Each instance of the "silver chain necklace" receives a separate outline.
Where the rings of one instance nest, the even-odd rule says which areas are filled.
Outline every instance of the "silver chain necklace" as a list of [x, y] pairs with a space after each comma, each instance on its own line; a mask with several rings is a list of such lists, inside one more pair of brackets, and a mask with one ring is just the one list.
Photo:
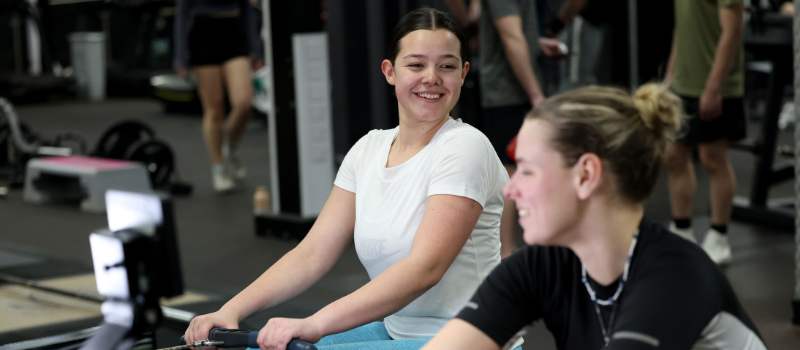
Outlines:
[[[623, 290], [625, 284], [628, 278], [629, 270], [632, 258], [638, 239], [638, 231], [633, 237], [624, 266], [623, 274], [615, 292], [609, 299], [597, 299], [596, 293], [589, 283], [585, 266], [581, 264], [581, 279], [593, 304], [595, 312], [599, 322], [604, 341], [604, 347], [607, 347], [610, 340], [610, 333], [614, 320], [617, 308], [617, 302]], [[612, 306], [611, 313], [609, 317], [608, 325], [605, 324], [600, 310], [600, 306]]]

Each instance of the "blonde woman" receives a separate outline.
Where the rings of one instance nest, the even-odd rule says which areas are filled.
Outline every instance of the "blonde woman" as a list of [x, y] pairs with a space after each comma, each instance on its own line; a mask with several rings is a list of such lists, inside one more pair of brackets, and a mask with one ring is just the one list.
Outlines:
[[652, 84], [641, 87], [632, 97], [622, 90], [600, 87], [587, 87], [552, 97], [528, 115], [519, 133], [516, 153], [517, 169], [505, 189], [505, 195], [516, 203], [527, 247], [502, 262], [483, 283], [455, 320], [450, 322], [424, 349], [498, 349], [528, 324], [541, 319], [553, 334], [557, 348], [562, 350], [619, 349], [766, 349], [757, 330], [742, 308], [725, 276], [698, 246], [643, 218], [644, 203], [654, 187], [667, 147], [679, 125], [679, 99], [662, 86]]

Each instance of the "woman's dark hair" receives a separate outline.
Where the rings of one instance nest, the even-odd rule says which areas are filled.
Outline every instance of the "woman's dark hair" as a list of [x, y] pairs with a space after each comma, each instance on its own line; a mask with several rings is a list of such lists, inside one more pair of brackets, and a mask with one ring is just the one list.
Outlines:
[[464, 35], [459, 29], [454, 20], [450, 15], [439, 10], [427, 7], [422, 7], [408, 13], [401, 18], [395, 27], [390, 49], [390, 58], [393, 62], [399, 53], [400, 49], [400, 40], [409, 33], [418, 30], [435, 30], [440, 29], [449, 31], [456, 35], [460, 45], [460, 53], [462, 63], [468, 61], [467, 57], [468, 51]]

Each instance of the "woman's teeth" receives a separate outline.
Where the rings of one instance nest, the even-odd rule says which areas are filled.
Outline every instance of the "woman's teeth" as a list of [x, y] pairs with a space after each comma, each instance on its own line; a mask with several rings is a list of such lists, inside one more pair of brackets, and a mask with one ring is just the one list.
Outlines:
[[440, 98], [441, 98], [442, 94], [428, 93], [416, 93], [416, 95], [425, 99], [430, 100], [436, 100]]

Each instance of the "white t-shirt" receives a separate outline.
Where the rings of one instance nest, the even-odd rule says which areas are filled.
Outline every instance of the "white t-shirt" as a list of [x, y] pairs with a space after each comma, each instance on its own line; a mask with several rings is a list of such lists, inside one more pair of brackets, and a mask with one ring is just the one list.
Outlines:
[[464, 306], [483, 279], [500, 261], [499, 227], [503, 203], [502, 188], [508, 180], [508, 176], [488, 139], [477, 129], [458, 120], [449, 119], [423, 149], [402, 164], [386, 168], [390, 147], [398, 132], [398, 128], [387, 130], [373, 130], [359, 140], [348, 152], [339, 170], [334, 184], [343, 189], [355, 193], [356, 216], [354, 238], [357, 255], [371, 278], [375, 278], [390, 266], [408, 255], [425, 210], [428, 196], [441, 194], [456, 195], [473, 199], [482, 206], [483, 210], [468, 240], [441, 280], [434, 286], [402, 309], [384, 319], [389, 334], [396, 339], [432, 336]]

